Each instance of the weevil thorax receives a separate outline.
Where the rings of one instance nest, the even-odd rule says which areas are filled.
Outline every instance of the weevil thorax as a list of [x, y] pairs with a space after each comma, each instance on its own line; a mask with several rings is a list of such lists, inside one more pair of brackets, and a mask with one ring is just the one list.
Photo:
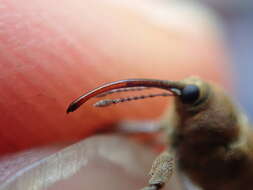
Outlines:
[[230, 143], [234, 141], [239, 135], [238, 120], [237, 115], [237, 111], [234, 106], [228, 95], [220, 88], [212, 84], [206, 82], [196, 77], [192, 77], [181, 81], [188, 85], [195, 85], [199, 88], [199, 92], [198, 96], [195, 100], [189, 101], [185, 101], [180, 96], [175, 98], [175, 102], [174, 109], [176, 122], [176, 131], [175, 129], [176, 137], [174, 143], [175, 146], [180, 143], [184, 143], [194, 148], [201, 148], [205, 149], [206, 147], [225, 146]]

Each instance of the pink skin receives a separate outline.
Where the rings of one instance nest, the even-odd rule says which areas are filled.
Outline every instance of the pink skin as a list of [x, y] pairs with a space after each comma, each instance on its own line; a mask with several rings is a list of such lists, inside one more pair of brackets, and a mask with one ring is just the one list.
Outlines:
[[[168, 98], [158, 98], [154, 101], [152, 100], [138, 101], [138, 103], [130, 103], [126, 106], [115, 106], [102, 111], [93, 107], [88, 104], [85, 109], [81, 109], [74, 114], [66, 116], [65, 111], [69, 103], [75, 98], [88, 91], [107, 82], [130, 78], [153, 78], [169, 80], [181, 79], [190, 75], [199, 75], [204, 78], [224, 82], [227, 75], [220, 71], [223, 67], [227, 69], [220, 46], [215, 37], [214, 32], [191, 16], [194, 10], [185, 10], [183, 14], [174, 15], [178, 12], [168, 15], [168, 24], [163, 26], [156, 17], [152, 18], [154, 7], [159, 5], [140, 4], [129, 1], [125, 4], [118, 4], [113, 1], [103, 1], [86, 0], [85, 2], [78, 0], [74, 3], [67, 0], [63, 0], [60, 4], [53, 1], [13, 0], [15, 1], [2, 1], [1, 5], [0, 30], [0, 68], [1, 72], [0, 89], [1, 96], [0, 103], [1, 122], [0, 133], [0, 154], [25, 149], [31, 147], [57, 142], [78, 140], [90, 135], [100, 129], [108, 127], [110, 123], [127, 118], [152, 118], [160, 116], [167, 105]], [[192, 20], [191, 25], [184, 23], [184, 16]], [[177, 18], [177, 25], [173, 23], [173, 18]], [[197, 27], [193, 27], [195, 21]]]
[[[160, 22], [156, 22], [155, 18], [151, 18], [153, 5], [147, 2], [139, 4], [133, 0], [120, 4], [114, 1], [102, 0], [64, 0], [60, 1], [42, 0], [0, 0], [0, 91], [1, 95], [0, 104], [0, 154], [16, 153], [10, 156], [6, 155], [0, 160], [0, 183], [2, 183], [22, 168], [29, 166], [33, 162], [56, 152], [63, 147], [90, 135], [116, 121], [125, 118], [153, 118], [159, 116], [167, 105], [167, 99], [149, 100], [137, 103], [130, 103], [126, 106], [108, 108], [107, 111], [94, 108], [89, 104], [86, 108], [67, 116], [65, 112], [68, 105], [72, 100], [87, 91], [104, 83], [129, 78], [154, 78], [174, 80], [183, 78], [193, 74], [225, 83], [226, 74], [219, 72], [225, 68], [223, 52], [212, 30], [189, 16], [195, 11], [189, 9], [189, 14], [184, 16], [193, 20], [190, 25], [184, 23], [184, 19], [177, 15], [177, 11], [168, 17], [168, 25]], [[35, 147], [29, 154], [14, 152]], [[177, 17], [177, 24], [173, 24], [172, 19]], [[59, 146], [52, 146], [53, 143], [60, 143], [64, 144]], [[37, 147], [47, 145], [43, 150]], [[151, 163], [152, 158], [147, 158], [147, 162]], [[129, 183], [135, 179], [129, 177]], [[139, 160], [133, 158], [132, 163]], [[114, 162], [111, 167], [116, 167]], [[89, 169], [93, 169], [94, 165]]]

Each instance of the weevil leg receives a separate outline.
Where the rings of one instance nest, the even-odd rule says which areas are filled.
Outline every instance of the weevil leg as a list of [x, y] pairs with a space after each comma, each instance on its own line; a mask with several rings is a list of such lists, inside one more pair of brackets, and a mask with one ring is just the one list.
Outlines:
[[150, 184], [148, 186], [143, 188], [142, 190], [159, 190], [164, 187], [165, 183], [169, 180], [172, 175], [174, 166], [174, 158], [173, 154], [168, 152], [169, 151], [164, 151], [166, 152], [161, 153], [155, 160], [149, 173], [150, 177], [151, 176], [148, 183]]

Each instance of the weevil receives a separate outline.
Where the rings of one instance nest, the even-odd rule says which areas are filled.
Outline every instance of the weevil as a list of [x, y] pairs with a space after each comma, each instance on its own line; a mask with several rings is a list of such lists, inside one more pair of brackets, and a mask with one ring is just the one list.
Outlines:
[[144, 96], [139, 96], [127, 98], [122, 98], [114, 100], [102, 100], [95, 104], [97, 106], [107, 106], [111, 104], [145, 98], [160, 96], [174, 96], [174, 100], [168, 112], [159, 124], [161, 129], [167, 132], [168, 148], [156, 158], [151, 168], [150, 175], [150, 179], [147, 186], [142, 190], [157, 190], [161, 189], [172, 175], [175, 162], [179, 170], [184, 174], [196, 185], [201, 189], [206, 190], [253, 190], [253, 133], [247, 118], [223, 89], [214, 84], [205, 81], [197, 77], [191, 77], [178, 81], [174, 81], [150, 79], [135, 79], [121, 80], [103, 85], [83, 95], [71, 103], [66, 112], [73, 112], [89, 99], [98, 96], [104, 96], [108, 94], [113, 93], [131, 90], [141, 90], [147, 88], [158, 88], [169, 92]]

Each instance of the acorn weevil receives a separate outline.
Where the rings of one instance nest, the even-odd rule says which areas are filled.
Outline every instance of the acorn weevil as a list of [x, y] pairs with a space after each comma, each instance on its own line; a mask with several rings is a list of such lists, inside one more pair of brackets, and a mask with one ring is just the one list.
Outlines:
[[142, 190], [158, 190], [163, 187], [172, 174], [175, 162], [179, 170], [184, 174], [195, 184], [203, 190], [253, 190], [253, 134], [246, 116], [237, 107], [223, 89], [211, 83], [204, 81], [197, 77], [190, 77], [180, 81], [173, 81], [150, 79], [134, 79], [122, 80], [106, 84], [95, 89], [83, 95], [71, 103], [67, 110], [68, 113], [76, 110], [84, 103], [91, 98], [97, 96], [104, 96], [112, 93], [136, 90], [142, 90], [146, 88], [159, 88], [168, 91], [164, 93], [109, 100], [103, 100], [96, 103], [95, 106], [101, 107], [128, 101], [160, 96], [175, 96], [174, 101], [169, 110], [160, 123], [160, 128], [168, 132], [168, 148], [157, 157], [151, 168], [149, 184]]

